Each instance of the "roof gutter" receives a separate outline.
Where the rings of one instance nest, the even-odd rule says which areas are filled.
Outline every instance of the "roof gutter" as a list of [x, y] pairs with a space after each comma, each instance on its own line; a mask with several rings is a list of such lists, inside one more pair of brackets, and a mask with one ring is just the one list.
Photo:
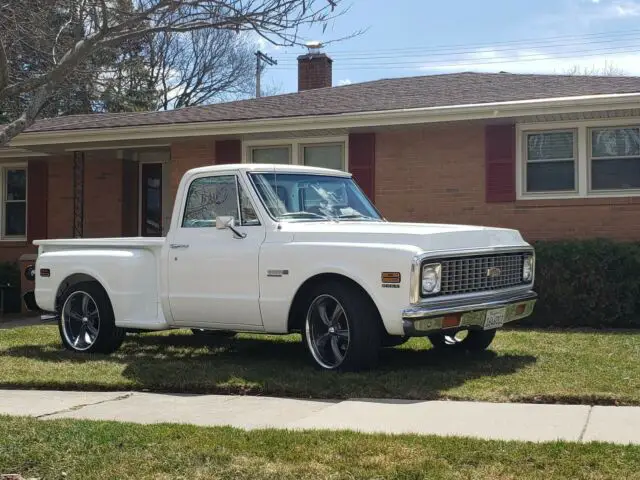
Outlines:
[[280, 132], [302, 130], [315, 130], [331, 128], [357, 128], [460, 121], [507, 118], [512, 117], [621, 109], [640, 108], [640, 93], [580, 96], [447, 106], [363, 112], [340, 114], [228, 121], [200, 122], [124, 127], [47, 131], [20, 134], [11, 141], [11, 146], [24, 148], [47, 145], [120, 141], [127, 140], [150, 140], [160, 138], [170, 138]]

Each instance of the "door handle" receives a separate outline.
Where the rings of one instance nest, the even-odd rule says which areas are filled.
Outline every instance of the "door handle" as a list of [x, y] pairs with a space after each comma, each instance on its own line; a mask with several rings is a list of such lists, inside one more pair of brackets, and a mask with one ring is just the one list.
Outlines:
[[189, 248], [189, 245], [187, 244], [170, 244], [170, 248], [173, 249], [184, 249]]

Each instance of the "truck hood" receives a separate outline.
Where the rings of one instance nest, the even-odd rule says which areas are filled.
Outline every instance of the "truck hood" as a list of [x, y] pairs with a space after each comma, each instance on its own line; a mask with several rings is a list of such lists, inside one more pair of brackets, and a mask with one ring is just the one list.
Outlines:
[[281, 231], [293, 234], [293, 241], [298, 242], [356, 243], [410, 245], [426, 251], [441, 250], [459, 250], [503, 246], [527, 246], [521, 235], [517, 230], [501, 228], [462, 225], [418, 223], [371, 222], [359, 221], [340, 221], [339, 223], [333, 222], [281, 222]]

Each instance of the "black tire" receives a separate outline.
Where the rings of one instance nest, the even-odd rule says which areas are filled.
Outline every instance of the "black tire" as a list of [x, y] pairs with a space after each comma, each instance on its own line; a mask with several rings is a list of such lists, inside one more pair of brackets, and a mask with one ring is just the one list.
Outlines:
[[[371, 299], [357, 287], [346, 282], [330, 281], [316, 286], [311, 290], [307, 304], [302, 334], [302, 339], [305, 349], [316, 366], [324, 370], [347, 371], [355, 372], [373, 368], [377, 363], [381, 346], [381, 331], [379, 314]], [[334, 333], [331, 333], [331, 327], [321, 320], [318, 308], [324, 303], [328, 304], [325, 317], [329, 316], [328, 310], [334, 301], [341, 306], [343, 313], [336, 318], [334, 325]], [[328, 361], [330, 347], [332, 355], [338, 349], [343, 358], [332, 362]], [[320, 338], [329, 335], [329, 340], [325, 340], [323, 346], [319, 346], [321, 342]], [[324, 326], [328, 329], [327, 333], [321, 333]], [[331, 310], [332, 316], [337, 311], [337, 307]], [[348, 333], [345, 341], [345, 327]]]
[[458, 349], [470, 351], [481, 351], [487, 349], [492, 342], [496, 333], [496, 329], [490, 330], [469, 330], [466, 337], [464, 339], [460, 340], [453, 336], [441, 332], [427, 336], [435, 349]]
[[[97, 282], [83, 282], [72, 286], [64, 295], [60, 302], [58, 327], [61, 339], [65, 348], [76, 353], [95, 353], [110, 354], [117, 350], [125, 340], [126, 330], [115, 326], [115, 319], [112, 307], [106, 292]], [[84, 298], [88, 298], [87, 302], [88, 308], [84, 309]], [[77, 312], [73, 310], [79, 306], [81, 311]], [[93, 336], [93, 341], [86, 341]], [[91, 307], [91, 303], [95, 306], [95, 310]], [[78, 319], [78, 314], [84, 318]], [[78, 340], [82, 338], [82, 343]]]
[[191, 330], [194, 335], [203, 336], [209, 336], [227, 338], [231, 338], [235, 336], [236, 332], [224, 330], [212, 330], [192, 328]]

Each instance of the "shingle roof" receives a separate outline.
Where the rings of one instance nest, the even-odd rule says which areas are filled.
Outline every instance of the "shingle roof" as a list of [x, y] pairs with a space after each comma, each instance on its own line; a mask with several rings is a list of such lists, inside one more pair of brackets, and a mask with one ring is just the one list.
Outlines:
[[445, 106], [590, 95], [640, 92], [640, 77], [582, 76], [463, 72], [459, 73], [387, 79], [281, 95], [159, 112], [78, 115], [39, 120], [26, 132], [69, 130], [202, 122], [230, 121], [348, 113]]

